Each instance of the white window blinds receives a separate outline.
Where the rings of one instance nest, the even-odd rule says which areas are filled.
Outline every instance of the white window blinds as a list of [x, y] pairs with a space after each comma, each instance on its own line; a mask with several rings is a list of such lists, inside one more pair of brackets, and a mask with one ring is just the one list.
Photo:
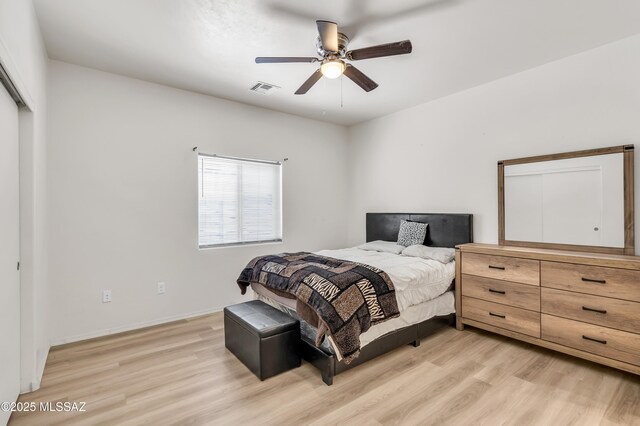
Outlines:
[[226, 245], [232, 245], [282, 241], [282, 201], [281, 192], [282, 184], [280, 163], [255, 160], [240, 159], [199, 154], [199, 248]]

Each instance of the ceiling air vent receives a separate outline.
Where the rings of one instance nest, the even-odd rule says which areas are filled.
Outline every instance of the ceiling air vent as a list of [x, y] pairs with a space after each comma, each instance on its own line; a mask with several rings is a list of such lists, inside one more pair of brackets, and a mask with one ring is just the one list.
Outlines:
[[255, 85], [250, 88], [251, 91], [265, 95], [269, 95], [276, 91], [276, 89], [279, 89], [280, 87], [275, 85], [259, 81]]

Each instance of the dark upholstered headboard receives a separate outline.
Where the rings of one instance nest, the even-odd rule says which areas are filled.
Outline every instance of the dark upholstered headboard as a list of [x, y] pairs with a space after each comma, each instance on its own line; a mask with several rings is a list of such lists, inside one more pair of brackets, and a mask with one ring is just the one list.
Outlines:
[[366, 241], [384, 240], [385, 241], [397, 241], [398, 232], [400, 225], [402, 219], [425, 223], [429, 223], [425, 245], [439, 247], [448, 247], [452, 248], [459, 244], [469, 243], [473, 242], [473, 214], [445, 214], [417, 213], [367, 213], [366, 218]]

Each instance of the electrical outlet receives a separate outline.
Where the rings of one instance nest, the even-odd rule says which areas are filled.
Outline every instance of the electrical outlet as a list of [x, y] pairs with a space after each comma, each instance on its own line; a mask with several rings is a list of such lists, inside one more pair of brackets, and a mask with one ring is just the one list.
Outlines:
[[165, 294], [166, 292], [166, 283], [164, 282], [158, 282], [157, 285], [157, 293], [158, 295]]
[[102, 302], [104, 303], [108, 303], [112, 301], [112, 294], [111, 290], [103, 290], [102, 297]]

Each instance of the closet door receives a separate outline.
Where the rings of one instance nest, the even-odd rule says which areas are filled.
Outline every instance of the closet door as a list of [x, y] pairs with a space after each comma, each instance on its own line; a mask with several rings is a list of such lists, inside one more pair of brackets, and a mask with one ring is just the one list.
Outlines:
[[[4, 87], [0, 83], [0, 402], [12, 402], [16, 400], [20, 390], [20, 294], [18, 265], [19, 255], [19, 153], [18, 112], [17, 106]], [[0, 410], [0, 424], [6, 424], [10, 413]]]

